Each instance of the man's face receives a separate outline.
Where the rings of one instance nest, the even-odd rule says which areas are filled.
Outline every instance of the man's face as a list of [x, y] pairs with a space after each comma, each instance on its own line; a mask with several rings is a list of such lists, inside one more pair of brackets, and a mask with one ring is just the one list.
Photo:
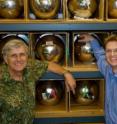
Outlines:
[[25, 67], [27, 64], [27, 62], [28, 56], [24, 47], [23, 46], [18, 48], [13, 48], [8, 54], [8, 55], [5, 59], [5, 61], [8, 65], [9, 69], [13, 72], [17, 72], [15, 73], [20, 72], [22, 72]]
[[110, 41], [112, 42], [108, 42], [106, 46], [106, 57], [108, 62], [112, 67], [117, 69], [117, 41], [112, 41], [114, 42]]

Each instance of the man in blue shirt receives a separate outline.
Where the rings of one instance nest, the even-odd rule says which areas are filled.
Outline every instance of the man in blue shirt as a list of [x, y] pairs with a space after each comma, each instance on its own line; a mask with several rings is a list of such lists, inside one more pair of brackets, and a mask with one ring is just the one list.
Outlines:
[[99, 68], [105, 79], [106, 83], [106, 87], [105, 104], [105, 116], [106, 124], [117, 124], [117, 35], [114, 35], [114, 34], [105, 39], [105, 51], [104, 49], [99, 43], [97, 39], [95, 38], [90, 34], [81, 34], [79, 40], [80, 38], [79, 42], [90, 42], [92, 48], [95, 56], [97, 60], [97, 64]]

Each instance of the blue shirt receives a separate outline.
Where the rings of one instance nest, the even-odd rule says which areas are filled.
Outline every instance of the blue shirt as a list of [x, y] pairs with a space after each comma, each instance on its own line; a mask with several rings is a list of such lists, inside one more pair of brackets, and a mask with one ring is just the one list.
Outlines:
[[97, 64], [99, 68], [99, 69], [103, 75], [105, 79], [106, 84], [105, 87], [105, 92], [106, 90], [105, 97], [105, 116], [106, 124], [117, 124], [117, 74], [113, 73], [112, 67], [107, 63], [104, 49], [100, 45], [96, 39], [95, 39], [90, 42], [91, 44], [92, 50], [93, 48], [94, 56], [95, 56], [97, 60]]

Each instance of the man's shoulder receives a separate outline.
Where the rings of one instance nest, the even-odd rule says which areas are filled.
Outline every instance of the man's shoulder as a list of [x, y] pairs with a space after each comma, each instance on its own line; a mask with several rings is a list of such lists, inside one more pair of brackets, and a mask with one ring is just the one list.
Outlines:
[[27, 66], [29, 67], [33, 66], [31, 67], [35, 67], [43, 65], [48, 65], [48, 62], [46, 61], [42, 61], [34, 59], [29, 59], [28, 62]]

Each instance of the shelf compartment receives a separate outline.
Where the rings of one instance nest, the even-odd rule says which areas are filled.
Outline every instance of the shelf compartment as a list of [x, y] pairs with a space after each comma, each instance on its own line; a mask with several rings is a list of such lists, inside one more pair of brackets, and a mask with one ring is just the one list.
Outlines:
[[[80, 23], [84, 22], [82, 23], [89, 22], [99, 22], [104, 20], [104, 0], [96, 0], [97, 6], [95, 11], [92, 15], [92, 17], [82, 18], [81, 17], [83, 16], [79, 17], [73, 16], [73, 13], [72, 15], [69, 9], [68, 4], [69, 0], [66, 0], [66, 20], [70, 22], [73, 22], [71, 21], [76, 22], [82, 22]], [[73, 4], [78, 4], [74, 2], [76, 1], [75, 0], [71, 2], [73, 2]], [[85, 10], [85, 14], [81, 14], [83, 15], [87, 14], [86, 13], [86, 12]], [[72, 6], [71, 3], [70, 6]], [[70, 8], [73, 9], [73, 7]], [[78, 13], [80, 14], [82, 13]]]
[[[49, 21], [50, 22], [63, 20], [65, 17], [65, 7], [64, 0], [59, 0], [55, 1], [57, 0], [51, 2], [50, 0], [50, 5], [52, 4], [54, 4], [53, 5], [51, 8], [51, 6], [49, 6], [49, 2], [47, 7], [46, 3], [42, 2], [42, 4], [41, 1], [39, 5], [39, 3], [35, 4], [37, 3], [33, 1], [35, 0], [29, 0], [28, 3], [28, 21], [31, 22], [29, 21], [34, 22], [43, 22], [47, 21], [47, 22]], [[39, 7], [41, 4], [41, 9], [39, 11]], [[44, 6], [42, 9], [42, 5]], [[52, 8], [53, 6], [55, 7], [53, 8]], [[50, 7], [50, 11], [49, 9]], [[45, 12], [46, 11], [48, 12]]]
[[52, 61], [58, 63], [62, 65], [67, 66], [68, 55], [68, 51], [69, 35], [67, 32], [40, 32], [36, 33], [32, 33], [31, 35], [32, 39], [32, 49], [33, 53], [31, 54], [33, 54], [35, 59], [45, 61]]
[[[107, 22], [114, 22], [112, 23], [117, 22], [117, 2], [116, 4], [117, 1], [115, 0], [106, 0], [105, 3], [106, 3], [105, 12], [105, 18]], [[114, 2], [115, 2], [115, 3], [114, 4]]]
[[[9, 6], [6, 6], [8, 5], [1, 3], [1, 7], [2, 5], [3, 4], [4, 7], [5, 5], [6, 9], [6, 10], [1, 8], [1, 12], [3, 10], [2, 14], [3, 12], [4, 13], [3, 17], [1, 14], [0, 21], [0, 23], [24, 23], [26, 20], [26, 12], [27, 14], [26, 10], [27, 0], [18, 0], [20, 1], [15, 0], [10, 2], [12, 3], [12, 7], [14, 7], [13, 5], [17, 6], [16, 7], [17, 8], [13, 8], [7, 9], [8, 8], [6, 7], [10, 7], [10, 3]], [[19, 6], [19, 10], [18, 8]]]
[[79, 42], [78, 41], [80, 37], [80, 34], [85, 33], [90, 33], [98, 40], [100, 45], [103, 47], [104, 47], [104, 39], [111, 33], [109, 32], [73, 32], [72, 35], [72, 44], [71, 46], [73, 47], [70, 47], [71, 51], [70, 53], [72, 53], [71, 56], [72, 64], [74, 68], [78, 68], [80, 69], [81, 67], [81, 70], [86, 69], [86, 70], [90, 70], [90, 71], [95, 69], [97, 68], [96, 59], [93, 53], [92, 54], [92, 49], [89, 43]]
[[[89, 43], [78, 42], [80, 35], [81, 34], [85, 32], [73, 32], [72, 35], [72, 45], [70, 46], [72, 46], [71, 50], [72, 48], [71, 54], [72, 52], [71, 58], [72, 56], [72, 61], [73, 67], [75, 67], [83, 69], [83, 68], [87, 69], [91, 69], [91, 70], [95, 68], [97, 68], [96, 61], [94, 55], [93, 55], [91, 47]], [[89, 33], [88, 31], [87, 33]]]
[[65, 83], [64, 85], [64, 80], [51, 80], [47, 81], [37, 81], [36, 90], [36, 105], [34, 109], [34, 115], [40, 117], [45, 117], [54, 115], [56, 116], [62, 113], [64, 113], [68, 112], [68, 93], [66, 92]]
[[[96, 79], [90, 78], [92, 79], [77, 79], [77, 88], [79, 88], [75, 91], [80, 94], [74, 95], [70, 92], [69, 97], [69, 113], [73, 114], [71, 115], [74, 116], [103, 116], [104, 114], [104, 94], [105, 96], [104, 91], [105, 91], [104, 88], [105, 87], [104, 84], [104, 80], [102, 79]], [[92, 95], [92, 99], [91, 97]], [[86, 83], [87, 82], [89, 83]], [[96, 87], [97, 85], [97, 88]], [[97, 90], [97, 93], [96, 91]]]

